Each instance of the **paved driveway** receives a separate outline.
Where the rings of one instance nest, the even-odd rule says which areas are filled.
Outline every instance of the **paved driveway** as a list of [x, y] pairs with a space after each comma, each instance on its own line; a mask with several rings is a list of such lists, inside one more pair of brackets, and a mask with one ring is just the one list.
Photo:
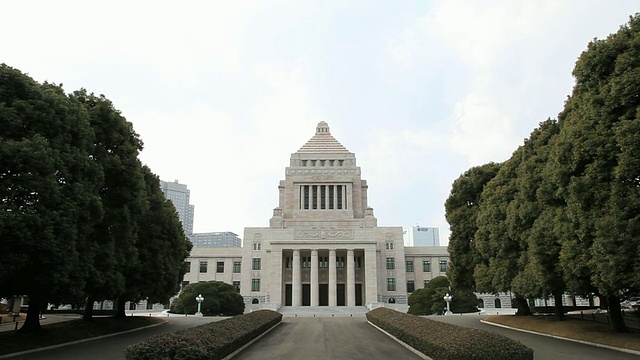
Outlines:
[[285, 317], [280, 325], [232, 359], [237, 360], [260, 359], [303, 359], [308, 360], [331, 359], [386, 359], [421, 359], [416, 355], [367, 323], [366, 317]]

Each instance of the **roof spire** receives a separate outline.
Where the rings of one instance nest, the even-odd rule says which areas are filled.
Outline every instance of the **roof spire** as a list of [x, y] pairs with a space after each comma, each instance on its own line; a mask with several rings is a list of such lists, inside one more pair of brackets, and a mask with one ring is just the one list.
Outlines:
[[316, 130], [316, 135], [330, 135], [330, 131], [329, 127], [327, 123], [323, 121], [322, 121], [318, 123]]

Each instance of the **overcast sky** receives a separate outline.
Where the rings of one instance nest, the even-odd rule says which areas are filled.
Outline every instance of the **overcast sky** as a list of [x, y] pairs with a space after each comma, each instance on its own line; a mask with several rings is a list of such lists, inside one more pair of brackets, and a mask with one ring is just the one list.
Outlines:
[[318, 121], [327, 121], [335, 138], [354, 154], [369, 185], [369, 201], [380, 226], [438, 226], [443, 246], [450, 235], [443, 205], [457, 176], [473, 166], [506, 160], [540, 122], [557, 116], [574, 84], [571, 72], [578, 57], [593, 37], [601, 39], [614, 32], [638, 10], [638, 1], [613, 0], [451, 1], [101, 1], [14, 1], [2, 1], [0, 61], [31, 75], [35, 80], [63, 83], [67, 93], [83, 87], [97, 94], [105, 94], [131, 123], [145, 144], [141, 159], [163, 180], [187, 183], [195, 210], [195, 232], [232, 231], [243, 237], [244, 227], [267, 226], [274, 207], [278, 206], [278, 184], [291, 157], [314, 133]]

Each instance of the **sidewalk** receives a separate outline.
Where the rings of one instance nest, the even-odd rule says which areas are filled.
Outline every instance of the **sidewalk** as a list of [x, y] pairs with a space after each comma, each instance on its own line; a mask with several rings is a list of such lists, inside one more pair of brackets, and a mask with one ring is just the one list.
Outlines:
[[[0, 332], [13, 331], [21, 328], [25, 320], [27, 315], [21, 312], [20, 317], [17, 317], [15, 322], [12, 321], [12, 317], [2, 316], [2, 323], [0, 323]], [[73, 320], [81, 318], [81, 316], [76, 314], [45, 314], [43, 318], [40, 319], [40, 324], [43, 325]]]

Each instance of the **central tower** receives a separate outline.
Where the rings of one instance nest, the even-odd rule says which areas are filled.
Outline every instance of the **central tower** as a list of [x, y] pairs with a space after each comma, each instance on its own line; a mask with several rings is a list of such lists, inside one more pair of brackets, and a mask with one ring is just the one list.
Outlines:
[[367, 200], [367, 182], [363, 180], [354, 155], [332, 136], [328, 124], [320, 121], [313, 136], [296, 152], [291, 155], [289, 166], [285, 170], [285, 179], [278, 184], [279, 200], [267, 228], [245, 228], [242, 258], [242, 271], [241, 292], [246, 302], [268, 308], [278, 309], [282, 306], [371, 306], [389, 299], [406, 304], [406, 283], [402, 227], [379, 227]]
[[355, 155], [349, 151], [332, 136], [328, 124], [323, 121], [318, 124], [315, 135], [295, 153], [291, 155], [290, 166], [285, 169], [285, 179], [279, 182], [279, 206], [275, 209], [269, 227], [282, 229], [294, 227], [315, 228], [376, 227], [376, 222], [372, 209], [367, 207], [367, 182], [361, 179], [361, 170], [356, 164]]

